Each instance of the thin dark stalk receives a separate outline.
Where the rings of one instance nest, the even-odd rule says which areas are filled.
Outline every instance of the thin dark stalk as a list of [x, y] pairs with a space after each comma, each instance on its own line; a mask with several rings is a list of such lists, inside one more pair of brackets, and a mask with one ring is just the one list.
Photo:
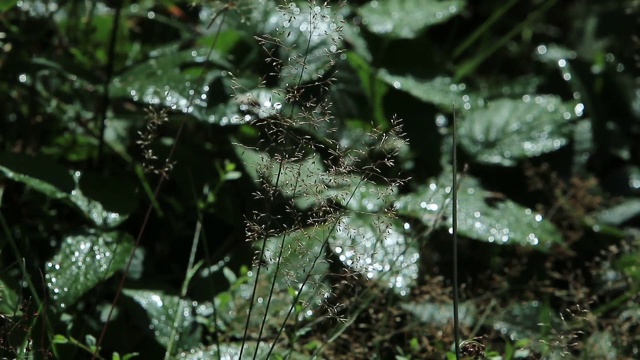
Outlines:
[[[304, 278], [288, 312], [279, 329], [266, 357], [268, 360], [275, 347], [278, 340], [281, 335], [290, 316], [299, 300], [306, 285], [309, 280], [318, 261], [328, 245], [331, 235], [337, 227], [341, 217], [337, 216], [331, 227], [328, 231], [320, 248], [317, 255], [312, 262], [309, 271], [306, 273]], [[348, 203], [352, 200], [357, 190], [364, 179], [361, 179], [359, 183], [354, 188], [347, 202]]]
[[114, 18], [111, 30], [108, 53], [108, 60], [106, 70], [106, 77], [104, 83], [103, 95], [101, 103], [100, 114], [98, 114], [98, 119], [100, 127], [98, 150], [96, 160], [96, 166], [99, 167], [102, 161], [105, 141], [104, 137], [106, 129], [106, 120], [108, 107], [110, 102], [109, 85], [113, 76], [115, 59], [115, 53], [117, 38], [117, 34], [121, 15], [121, 11], [123, 0], [117, 0], [116, 2]]
[[[279, 272], [284, 249], [285, 245], [286, 236], [286, 232], [282, 234], [279, 252], [277, 259], [278, 259], [276, 266], [274, 270], [274, 278], [272, 282], [265, 308], [265, 314], [263, 317], [258, 336], [258, 347], [262, 336], [266, 322], [269, 309], [273, 295], [275, 287], [277, 277]], [[293, 189], [293, 193], [295, 193], [298, 183], [299, 177], [296, 177], [296, 182]], [[257, 348], [253, 356], [253, 360], [255, 360], [258, 353]], [[266, 246], [266, 243], [263, 243], [263, 246]], [[256, 282], [257, 284], [257, 277]]]
[[454, 325], [455, 357], [458, 360], [460, 355], [460, 341], [459, 318], [459, 311], [458, 306], [459, 300], [458, 277], [458, 253], [457, 206], [458, 199], [457, 196], [458, 188], [457, 167], [458, 163], [457, 158], [457, 129], [455, 107], [454, 103], [453, 108], [452, 141], [453, 139], [452, 154], [452, 160], [453, 164], [452, 168], [452, 224], [453, 246], [453, 305]]
[[[256, 271], [256, 275], [253, 289], [251, 299], [249, 303], [249, 309], [245, 323], [245, 327], [241, 346], [239, 356], [241, 360], [246, 340], [249, 324], [255, 298], [260, 271], [262, 266], [259, 264]], [[310, 44], [313, 31], [313, 16], [310, 10], [310, 23], [309, 36], [302, 63], [300, 75], [295, 86], [300, 86], [302, 82], [304, 72], [306, 68], [306, 62], [309, 52]], [[269, 313], [265, 310], [260, 331], [257, 340], [256, 348], [253, 357], [254, 360], [256, 358], [260, 344], [263, 328]], [[286, 157], [282, 157], [280, 161], [277, 175], [274, 187], [278, 188], [280, 178]], [[266, 233], [263, 237], [262, 246], [259, 259], [263, 258], [266, 245], [267, 236]], [[267, 356], [268, 359], [279, 336], [286, 322], [286, 319], [277, 335]], [[301, 289], [293, 304], [287, 317], [288, 318], [292, 308], [294, 308], [301, 291]], [[271, 287], [274, 288], [277, 277], [277, 272], [273, 279]], [[284, 139], [285, 143], [288, 136], [288, 132], [285, 126], [284, 130], [285, 134]], [[292, 118], [294, 114], [294, 110], [292, 106], [289, 116], [289, 118]], [[279, 267], [281, 256], [279, 256], [277, 262]], [[269, 295], [269, 301], [271, 300], [272, 290]], [[312, 267], [315, 266], [315, 260]]]
[[[153, 201], [149, 204], [140, 229], [137, 236], [125, 269], [120, 281], [115, 295], [112, 302], [108, 315], [97, 342], [91, 359], [94, 360], [98, 357], [98, 352], [106, 334], [111, 317], [124, 287], [124, 283], [128, 275], [135, 253], [139, 246], [143, 235], [149, 221], [152, 212], [154, 208]], [[175, 136], [172, 146], [166, 159], [166, 164], [170, 164], [174, 156], [176, 148], [188, 117], [184, 116], [181, 121]], [[214, 18], [214, 21], [222, 12], [223, 15], [216, 35], [207, 55], [206, 59], [209, 59], [216, 45], [222, 24], [224, 21], [229, 7], [227, 6], [220, 11]], [[159, 193], [163, 183], [167, 179], [166, 174], [162, 173], [153, 193], [153, 199], [157, 199]], [[202, 70], [197, 81], [203, 81], [208, 68], [208, 61], [203, 64]], [[188, 105], [187, 109], [191, 108], [195, 94], [195, 92], [189, 99]]]
[[[243, 334], [241, 346], [238, 358], [242, 360], [242, 356], [246, 342], [250, 319], [253, 310], [253, 306], [257, 290], [258, 281], [262, 266], [259, 262], [256, 270], [255, 279], [251, 297], [249, 304], [249, 308], [245, 322], [244, 332]], [[258, 259], [263, 259], [266, 246], [266, 242], [268, 237], [266, 233], [263, 236], [260, 254]], [[284, 165], [284, 159], [279, 162], [279, 167], [275, 183], [275, 187], [277, 188], [282, 172]], [[256, 348], [256, 354], [260, 343], [260, 338], [258, 338]], [[267, 224], [267, 226], [270, 225], [270, 220]], [[267, 315], [265, 311], [265, 317]]]

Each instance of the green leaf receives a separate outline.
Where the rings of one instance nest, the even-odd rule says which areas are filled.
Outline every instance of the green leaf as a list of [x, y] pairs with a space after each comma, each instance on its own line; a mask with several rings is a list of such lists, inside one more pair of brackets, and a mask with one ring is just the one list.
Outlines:
[[[336, 7], [325, 6], [320, 3], [289, 2], [286, 6], [278, 7], [274, 6], [270, 7], [267, 17], [258, 20], [265, 25], [264, 30], [270, 35], [261, 37], [259, 42], [267, 48], [272, 47], [274, 40], [283, 45], [280, 49], [283, 62], [279, 75], [280, 84], [284, 87], [300, 83], [304, 83], [312, 81], [323, 81], [343, 47], [343, 40], [341, 34], [342, 22], [338, 19], [348, 15], [347, 10]], [[338, 14], [334, 13], [337, 8]]]
[[85, 344], [90, 348], [95, 348], [97, 342], [96, 338], [92, 335], [91, 334], [87, 334], [86, 336], [85, 334]]
[[561, 101], [558, 96], [542, 95], [526, 95], [521, 99], [512, 99], [504, 98], [495, 100], [484, 108], [472, 109], [464, 114], [464, 119], [460, 122], [459, 131], [460, 144], [475, 161], [480, 163], [507, 166], [513, 166], [520, 160], [537, 156], [557, 150], [568, 143], [570, 127], [567, 125], [576, 117], [571, 107]]
[[[138, 199], [135, 184], [126, 177], [112, 175], [102, 176], [95, 173], [83, 172], [78, 179], [78, 188], [86, 198], [93, 200], [101, 205], [104, 212], [108, 212], [120, 214], [129, 214], [134, 211], [138, 203]], [[108, 215], [104, 214], [101, 221], [104, 223]]]
[[[109, 178], [105, 178], [89, 175], [89, 180], [84, 181], [84, 177], [87, 176], [77, 170], [72, 176], [76, 182], [76, 189], [72, 191], [68, 198], [74, 204], [96, 225], [111, 228], [115, 227], [127, 219], [129, 211], [133, 211], [136, 204], [135, 190], [130, 183], [125, 182], [121, 179]], [[85, 195], [83, 190], [90, 192], [93, 196], [97, 197], [109, 204], [111, 208], [120, 211], [126, 211], [127, 213], [121, 214], [117, 212], [107, 210], [103, 204]]]
[[75, 187], [74, 180], [68, 170], [47, 158], [41, 157], [33, 157], [21, 154], [2, 152], [0, 155], [0, 170], [6, 177], [29, 186], [49, 197], [57, 199], [66, 198]]
[[192, 115], [199, 119], [208, 121], [211, 115], [207, 109], [209, 84], [221, 75], [220, 71], [207, 71], [201, 80], [200, 76], [203, 65], [207, 60], [211, 61], [219, 67], [226, 69], [234, 68], [231, 64], [221, 58], [219, 54], [214, 51], [208, 60], [209, 49], [204, 48], [164, 53], [132, 68], [112, 80], [110, 88], [111, 95], [128, 98], [134, 101], [152, 105], [160, 105]]
[[[18, 304], [19, 300], [18, 296], [15, 291], [8, 287], [4, 281], [0, 279], [0, 315], [6, 315], [13, 316], [16, 311], [20, 309]], [[20, 315], [18, 312], [16, 315]]]
[[636, 251], [636, 252], [629, 254], [622, 255], [615, 263], [615, 268], [622, 272], [627, 276], [640, 282], [640, 253]]
[[124, 269], [133, 247], [133, 239], [130, 235], [120, 232], [91, 232], [80, 235], [74, 235], [64, 238], [60, 249], [46, 265], [45, 270], [45, 276], [51, 296], [57, 306], [63, 309], [73, 304], [83, 295], [104, 280], [112, 276], [116, 271]]
[[[241, 347], [241, 342], [232, 342], [230, 343], [223, 343], [206, 347], [195, 348], [185, 352], [186, 354], [180, 357], [181, 360], [208, 360], [231, 359], [239, 359]], [[256, 341], [247, 341], [244, 343], [243, 358], [248, 359], [253, 359], [257, 349], [256, 358], [265, 360], [271, 345], [262, 341], [258, 347]], [[285, 358], [293, 360], [308, 360], [310, 355], [276, 347], [270, 356], [270, 359], [280, 359]]]
[[347, 60], [358, 76], [362, 85], [362, 89], [368, 98], [376, 124], [381, 125], [388, 123], [384, 112], [383, 101], [385, 95], [388, 89], [385, 83], [380, 80], [376, 75], [369, 62], [364, 59], [353, 52], [347, 52]]
[[369, 279], [377, 281], [402, 296], [407, 295], [418, 277], [419, 249], [416, 241], [411, 241], [411, 237], [405, 236], [404, 224], [399, 220], [391, 218], [383, 214], [373, 214], [361, 212], [353, 212], [350, 216], [346, 216], [341, 219], [335, 232], [329, 240], [333, 251], [345, 265], [363, 274]]
[[306, 208], [311, 206], [316, 202], [322, 199], [319, 195], [325, 190], [327, 186], [325, 182], [329, 177], [324, 171], [324, 165], [322, 160], [318, 154], [301, 160], [287, 160], [281, 165], [279, 161], [272, 159], [267, 153], [261, 152], [238, 145], [235, 148], [237, 154], [243, 161], [246, 170], [254, 181], [264, 177], [271, 185], [277, 186], [278, 190], [288, 197], [294, 197], [298, 199], [297, 205], [302, 208]]
[[[401, 308], [412, 314], [414, 319], [431, 327], [444, 327], [453, 322], [452, 306], [450, 302], [443, 303], [427, 302], [407, 302], [399, 304]], [[471, 302], [464, 302], [460, 304], [459, 311], [460, 318], [462, 326], [471, 326], [475, 324], [478, 316], [478, 308]]]
[[55, 334], [52, 340], [52, 343], [57, 344], [65, 344], [69, 343], [69, 339], [65, 336], [60, 334]]
[[528, 339], [536, 339], [535, 344], [540, 340], [547, 340], [545, 333], [548, 334], [548, 331], [559, 332], [563, 331], [566, 326], [555, 314], [549, 305], [536, 300], [528, 302], [513, 302], [500, 312], [496, 311], [492, 312], [487, 321], [498, 331], [513, 340]]
[[379, 78], [396, 89], [401, 91], [406, 92], [420, 100], [436, 105], [449, 111], [453, 104], [463, 104], [462, 92], [467, 86], [463, 84], [454, 84], [450, 77], [438, 77], [428, 80], [424, 80], [418, 79], [410, 75], [403, 76], [393, 75], [383, 68], [378, 74]]
[[164, 347], [168, 346], [171, 336], [176, 325], [176, 316], [180, 316], [177, 326], [176, 331], [178, 341], [174, 348], [181, 349], [186, 349], [198, 345], [197, 333], [195, 330], [196, 323], [191, 306], [191, 302], [176, 296], [166, 294], [160, 291], [150, 290], [123, 289], [123, 294], [131, 299], [141, 307], [146, 314], [146, 318], [138, 315], [133, 318], [142, 328], [151, 330], [151, 332], [156, 341]]
[[139, 353], [135, 352], [127, 354], [126, 354], [121, 358], [124, 360], [129, 360], [139, 356]]
[[623, 357], [621, 349], [617, 349], [616, 346], [619, 342], [618, 336], [612, 334], [611, 330], [605, 329], [607, 330], [597, 330], [588, 337], [584, 342], [584, 353], [589, 354], [589, 357], [595, 359], [615, 359]]
[[583, 170], [586, 166], [591, 154], [595, 151], [595, 145], [593, 135], [592, 123], [590, 119], [580, 119], [575, 124], [573, 132], [573, 148], [574, 152], [573, 161], [573, 166]]
[[[458, 203], [458, 228], [459, 234], [476, 240], [485, 241], [497, 244], [529, 246], [541, 251], [548, 251], [552, 244], [562, 242], [561, 234], [552, 223], [546, 220], [539, 214], [497, 194], [485, 190], [475, 178], [468, 176], [464, 176], [459, 184]], [[450, 175], [445, 175], [428, 186], [423, 186], [413, 192], [398, 199], [396, 205], [399, 213], [419, 219], [427, 226], [451, 226], [451, 198]]]
[[18, 0], [0, 0], [0, 11], [6, 11], [15, 6], [18, 2]]
[[464, 8], [466, 2], [461, 0], [448, 0], [444, 1], [432, 0], [396, 0], [392, 1], [371, 1], [358, 9], [358, 13], [362, 18], [362, 22], [370, 32], [394, 39], [412, 39], [417, 37], [424, 30], [429, 26], [444, 22], [456, 15]]
[[597, 217], [598, 220], [605, 223], [613, 225], [620, 225], [625, 222], [639, 215], [640, 215], [640, 199], [634, 198], [630, 198], [625, 200], [621, 203], [609, 208], [602, 211], [600, 213]]
[[[137, 202], [133, 185], [121, 179], [115, 178], [103, 178], [91, 175], [86, 175], [90, 178], [85, 181], [83, 173], [77, 171], [73, 172], [60, 166], [45, 157], [33, 157], [20, 154], [8, 153], [0, 153], [0, 171], [7, 177], [15, 181], [23, 183], [51, 198], [65, 200], [82, 213], [95, 224], [99, 226], [114, 227], [123, 222], [128, 216], [128, 212], [133, 211]], [[127, 213], [121, 213], [107, 210], [100, 202], [85, 195], [82, 190], [88, 191], [91, 195], [109, 204], [111, 209]]]

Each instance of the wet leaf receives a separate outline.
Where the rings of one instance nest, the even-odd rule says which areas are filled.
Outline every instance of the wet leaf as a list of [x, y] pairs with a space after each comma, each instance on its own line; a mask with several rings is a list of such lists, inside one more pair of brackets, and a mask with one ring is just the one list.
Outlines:
[[[81, 190], [80, 184], [83, 174], [78, 171], [73, 172], [58, 165], [54, 162], [44, 157], [32, 157], [20, 154], [6, 153], [0, 153], [0, 171], [9, 178], [15, 181], [23, 183], [51, 198], [65, 200], [82, 213], [96, 225], [107, 227], [114, 227], [126, 220], [129, 211], [132, 211], [135, 206], [135, 194], [132, 186], [119, 186], [115, 188], [111, 184], [102, 184], [107, 188], [113, 189], [114, 193], [106, 194], [102, 192], [91, 191], [94, 195], [108, 202], [115, 198], [122, 198], [127, 200], [113, 206], [119, 210], [127, 210], [127, 213], [120, 213], [108, 210], [99, 202], [84, 195]], [[83, 184], [85, 189], [91, 189], [91, 184], [85, 181]], [[113, 180], [121, 185], [124, 183], [119, 180]], [[90, 181], [98, 181], [96, 176]]]
[[95, 286], [125, 267], [133, 246], [133, 239], [130, 235], [120, 232], [90, 232], [84, 234], [67, 236], [63, 241], [59, 251], [50, 261], [46, 263], [45, 276], [52, 300], [62, 309], [73, 304], [83, 295], [89, 291]]
[[595, 359], [617, 359], [623, 356], [615, 346], [622, 340], [613, 335], [610, 330], [602, 330], [600, 331], [596, 331], [587, 338], [584, 344], [584, 353], [589, 354], [589, 357]]
[[348, 216], [342, 217], [330, 241], [332, 250], [346, 266], [364, 275], [368, 279], [376, 281], [389, 288], [401, 295], [407, 295], [414, 284], [418, 276], [419, 251], [418, 244], [405, 234], [402, 222], [382, 214], [375, 214], [354, 212]]
[[417, 37], [429, 26], [447, 21], [450, 18], [458, 14], [464, 7], [467, 2], [460, 0], [450, 0], [446, 1], [428, 0], [397, 0], [393, 1], [372, 1], [363, 6], [358, 9], [358, 14], [362, 17], [362, 21], [369, 31], [386, 37], [400, 39], [412, 39]]
[[[530, 246], [541, 251], [548, 251], [552, 244], [562, 242], [562, 236], [553, 224], [543, 218], [543, 216], [510, 200], [498, 193], [492, 193], [482, 188], [477, 179], [465, 175], [459, 185], [458, 202], [458, 228], [459, 234], [474, 239], [498, 244]], [[395, 204], [400, 214], [414, 217], [420, 220], [427, 226], [451, 226], [451, 187], [447, 185], [451, 183], [450, 175], [444, 175], [439, 179], [428, 186], [423, 186], [412, 193], [399, 198]]]
[[[209, 84], [222, 74], [219, 68], [230, 69], [234, 67], [214, 51], [208, 59], [209, 49], [205, 48], [176, 51], [163, 53], [129, 69], [119, 76], [113, 79], [110, 88], [111, 96], [123, 97], [150, 105], [161, 105], [177, 111], [188, 113], [199, 119], [208, 121], [211, 110], [207, 110]], [[211, 69], [207, 71], [202, 79], [200, 77], [203, 65], [207, 60], [214, 63], [216, 69]]]
[[[86, 216], [95, 224], [98, 226], [112, 228], [120, 224], [127, 219], [128, 214], [122, 214], [106, 210], [104, 206], [99, 202], [92, 199], [84, 195], [79, 186], [79, 182], [83, 176], [81, 172], [77, 171], [72, 175], [76, 183], [76, 189], [69, 194], [68, 199]], [[136, 199], [132, 195], [131, 199]], [[118, 189], [119, 191], [123, 189]]]
[[567, 144], [570, 133], [569, 124], [576, 116], [571, 106], [564, 104], [558, 96], [542, 95], [526, 95], [521, 99], [512, 99], [504, 98], [491, 101], [487, 107], [470, 110], [464, 114], [464, 119], [460, 122], [459, 131], [460, 144], [473, 159], [480, 163], [507, 166], [515, 166], [518, 160], [526, 159], [557, 150]]
[[[231, 359], [239, 359], [242, 342], [228, 343], [217, 346], [200, 347], [177, 355], [175, 359], [196, 360], [208, 360]], [[242, 352], [243, 358], [252, 359], [258, 347], [257, 359], [265, 359], [270, 350], [270, 344], [261, 342], [259, 348], [256, 341], [247, 341]], [[280, 349], [276, 347], [269, 357], [275, 359], [286, 358], [294, 360], [304, 360], [309, 359], [309, 355], [287, 350]]]
[[[1, 278], [0, 281], [0, 315], [7, 315], [11, 316], [19, 309], [18, 300], [19, 302], [18, 296]], [[15, 315], [20, 315], [19, 313]]]
[[623, 202], [612, 207], [601, 211], [597, 218], [600, 221], [608, 224], [615, 225], [620, 225], [631, 219], [640, 215], [640, 199], [630, 198], [623, 201]]
[[534, 339], [538, 340], [553, 331], [560, 332], [566, 330], [562, 328], [564, 324], [548, 305], [543, 304], [538, 301], [531, 301], [529, 302], [515, 302], [510, 304], [507, 308], [500, 312], [493, 312], [489, 318], [489, 322], [495, 330], [509, 337], [510, 340], [515, 341], [523, 339]]
[[[445, 327], [453, 323], [453, 308], [450, 302], [445, 303], [423, 302], [418, 303], [414, 302], [408, 302], [406, 303], [401, 303], [400, 307], [413, 315], [413, 320], [421, 322], [431, 327]], [[459, 315], [460, 323], [464, 326], [473, 326], [477, 319], [477, 307], [471, 302], [464, 302], [459, 304]]]
[[378, 185], [364, 179], [362, 175], [356, 174], [333, 174], [325, 171], [324, 163], [319, 155], [310, 156], [302, 160], [294, 161], [285, 161], [282, 165], [267, 154], [237, 145], [235, 150], [245, 165], [245, 169], [255, 181], [263, 176], [273, 186], [277, 185], [278, 190], [288, 197], [293, 198], [299, 208], [306, 209], [326, 201], [328, 199], [333, 199], [345, 207], [352, 210], [372, 212], [379, 211], [390, 199], [397, 189], [393, 187], [384, 185]]
[[[164, 347], [168, 346], [175, 327], [176, 331], [175, 336], [174, 349], [187, 349], [197, 345], [199, 343], [199, 339], [195, 333], [196, 328], [195, 321], [190, 302], [177, 296], [166, 294], [160, 291], [152, 290], [146, 290], [124, 289], [123, 294], [131, 299], [136, 303], [141, 306], [146, 314], [146, 320], [141, 317], [136, 319], [141, 327], [150, 330], [152, 335], [158, 343]], [[176, 316], [180, 317], [176, 323]]]
[[462, 98], [462, 90], [466, 88], [466, 85], [453, 83], [450, 77], [438, 77], [427, 80], [418, 79], [413, 76], [409, 75], [402, 76], [390, 74], [387, 70], [383, 69], [378, 72], [378, 77], [388, 84], [396, 89], [407, 93], [421, 100], [438, 106], [447, 110], [450, 110], [453, 104], [461, 105], [466, 102]]
[[[287, 7], [271, 7], [267, 18], [262, 17], [259, 21], [265, 24], [264, 30], [270, 35], [261, 37], [267, 48], [272, 48], [276, 41], [286, 54], [279, 76], [280, 85], [286, 86], [313, 81], [323, 81], [324, 75], [328, 75], [330, 69], [339, 54], [343, 42], [340, 30], [342, 24], [338, 19], [340, 15], [335, 14], [334, 8], [315, 3], [289, 2]], [[344, 16], [347, 10], [336, 7], [338, 12]]]
[[324, 192], [323, 196], [333, 199], [346, 208], [346, 209], [368, 213], [376, 213], [382, 211], [384, 207], [391, 203], [392, 198], [397, 192], [397, 188], [390, 186], [376, 184], [366, 180], [360, 175], [354, 174], [352, 175], [334, 179], [328, 182], [329, 188]]
[[591, 154], [595, 150], [595, 146], [593, 136], [592, 123], [590, 119], [581, 119], [575, 124], [573, 134], [573, 147], [575, 155], [573, 161], [574, 167], [580, 167], [584, 168], [586, 166]]
[[33, 157], [21, 154], [2, 152], [0, 155], [0, 171], [7, 177], [15, 181], [23, 183], [44, 194], [49, 197], [57, 199], [66, 198], [75, 187], [74, 180], [68, 170], [47, 158], [41, 157]]

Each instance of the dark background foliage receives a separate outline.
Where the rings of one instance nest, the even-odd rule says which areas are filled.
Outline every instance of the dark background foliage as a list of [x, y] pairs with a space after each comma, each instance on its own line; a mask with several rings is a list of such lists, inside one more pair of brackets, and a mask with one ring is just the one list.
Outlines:
[[[138, 352], [140, 358], [216, 358], [237, 356], [241, 348], [266, 356], [257, 343], [276, 344], [272, 357], [370, 359], [450, 359], [453, 340], [450, 220], [452, 121], [458, 122], [461, 181], [459, 187], [461, 322], [463, 338], [482, 342], [489, 358], [638, 359], [640, 266], [640, 147], [639, 6], [637, 1], [512, 0], [508, 1], [419, 0], [326, 2], [117, 0], [92, 2], [3, 0], [0, 9], [0, 354], [20, 358], [91, 358], [98, 341], [102, 359]], [[244, 323], [253, 292], [258, 302], [274, 299], [268, 311], [256, 304], [257, 319]], [[293, 162], [284, 161], [294, 141], [301, 141]], [[267, 332], [256, 335], [264, 312]], [[303, 291], [293, 285], [301, 282], [313, 279]], [[275, 264], [292, 277], [280, 276]], [[264, 266], [263, 278], [254, 276]]]

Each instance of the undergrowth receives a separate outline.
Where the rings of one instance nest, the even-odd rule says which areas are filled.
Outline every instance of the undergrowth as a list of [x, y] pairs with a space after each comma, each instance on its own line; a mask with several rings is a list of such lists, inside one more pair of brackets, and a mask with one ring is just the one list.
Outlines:
[[[195, 4], [113, 4], [109, 54], [84, 55], [62, 41], [55, 52], [73, 56], [73, 64], [104, 60], [107, 70], [96, 79], [82, 71], [79, 89], [60, 79], [78, 79], [71, 69], [34, 61], [47, 69], [10, 94], [15, 101], [28, 95], [53, 98], [48, 111], [69, 114], [69, 123], [40, 127], [46, 114], [31, 114], [26, 106], [10, 110], [30, 120], [38, 135], [7, 123], [6, 128], [26, 137], [7, 145], [0, 159], [2, 199], [2, 269], [0, 285], [0, 355], [14, 358], [169, 359], [486, 359], [633, 358], [638, 352], [638, 260], [640, 240], [627, 197], [637, 196], [637, 174], [629, 170], [629, 194], [615, 195], [605, 181], [607, 139], [598, 138], [601, 119], [583, 119], [584, 107], [599, 106], [578, 78], [583, 70], [571, 51], [554, 44], [530, 46], [525, 34], [538, 31], [532, 23], [552, 13], [556, 1], [542, 1], [517, 24], [502, 23], [497, 15], [512, 11], [514, 1], [488, 8], [495, 12], [467, 36], [452, 33], [456, 47], [443, 52], [421, 35], [428, 26], [440, 37], [447, 19], [487, 9], [460, 1], [428, 3], [440, 10], [427, 17], [411, 17], [420, 10], [377, 1], [365, 3], [305, 1], [236, 1]], [[488, 58], [508, 59], [497, 43], [520, 55], [534, 48], [541, 64], [562, 72], [563, 88], [548, 96], [551, 80], [541, 86], [524, 76], [496, 91], [491, 81], [506, 81], [486, 67]], [[127, 16], [131, 39], [144, 39], [118, 53], [118, 17]], [[167, 30], [159, 24], [173, 24], [181, 35], [170, 45], [157, 46], [150, 34]], [[428, 43], [434, 58], [415, 60], [403, 45]], [[71, 108], [74, 101], [89, 103], [97, 88], [102, 88], [95, 113]], [[603, 53], [592, 67], [620, 69], [615, 56]], [[56, 28], [78, 42], [79, 21]], [[613, 152], [630, 168], [637, 156], [626, 148]], [[453, 194], [458, 195], [460, 231], [451, 210]], [[460, 124], [450, 123], [453, 105], [462, 109]], [[452, 252], [452, 233], [460, 237], [459, 252]], [[44, 152], [58, 161], [31, 160]], [[139, 5], [152, 9], [144, 16], [135, 15]], [[463, 153], [459, 164], [450, 155], [455, 148]], [[557, 36], [558, 30], [549, 28], [540, 37]], [[453, 126], [460, 126], [460, 141], [453, 137]], [[149, 203], [137, 210], [137, 196]], [[100, 12], [95, 3], [85, 13]], [[401, 24], [390, 20], [405, 15]], [[572, 145], [576, 153], [563, 154]], [[627, 13], [638, 11], [629, 3]]]

